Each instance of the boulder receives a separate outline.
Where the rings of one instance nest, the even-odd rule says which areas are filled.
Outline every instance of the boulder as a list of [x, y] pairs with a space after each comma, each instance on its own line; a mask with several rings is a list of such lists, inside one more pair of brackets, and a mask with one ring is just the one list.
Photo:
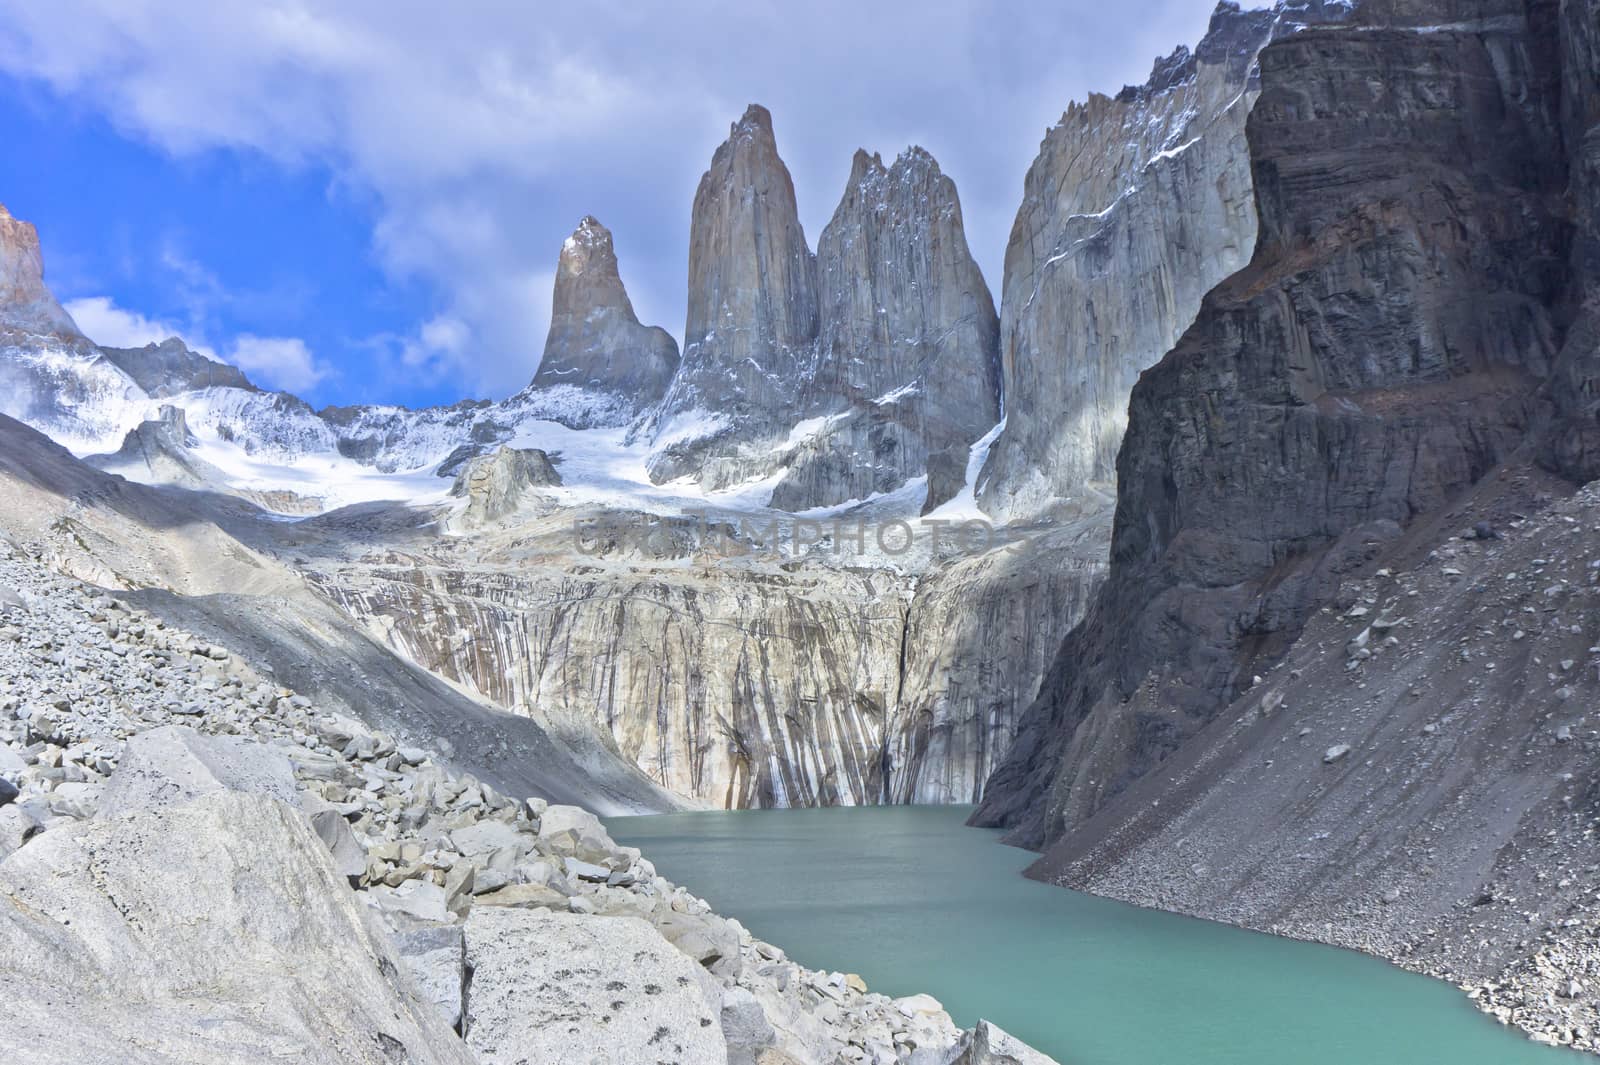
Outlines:
[[424, 927], [397, 933], [392, 937], [396, 949], [423, 997], [432, 1004], [450, 1028], [460, 1030], [466, 981], [464, 937], [460, 926], [442, 925]]
[[738, 936], [727, 922], [713, 915], [697, 916], [666, 909], [657, 913], [655, 925], [663, 936], [683, 953], [719, 976], [737, 976], [741, 965]]
[[366, 852], [355, 838], [348, 821], [338, 810], [324, 809], [311, 816], [313, 828], [331, 854], [337, 873], [347, 877], [358, 877], [365, 871], [367, 863]]
[[726, 989], [723, 995], [721, 1014], [721, 1029], [727, 1043], [730, 1065], [758, 1065], [762, 1052], [776, 1043], [777, 1036], [758, 998], [750, 991], [740, 986]]
[[167, 726], [136, 734], [128, 740], [121, 760], [100, 797], [97, 814], [103, 818], [186, 802], [201, 795], [226, 790], [266, 795], [292, 806], [300, 801], [290, 761], [279, 750], [238, 737], [204, 735], [187, 726]]
[[301, 813], [263, 796], [218, 791], [191, 801], [50, 830], [0, 864], [0, 982], [7, 988], [0, 1056], [14, 1065], [250, 1065], [271, 1059], [330, 1065], [471, 1062], [466, 1049], [403, 975], [394, 949], [371, 925], [352, 891], [337, 877], [326, 849]]
[[465, 924], [467, 966], [472, 975], [466, 999], [465, 1039], [483, 1065], [513, 1065], [524, 1062], [620, 1065], [654, 1065], [665, 1060], [690, 1065], [726, 1065], [729, 1056], [720, 1025], [720, 993], [708, 976], [642, 921], [632, 918], [586, 917], [540, 910], [476, 908]]
[[977, 1026], [963, 1037], [961, 1054], [951, 1065], [1057, 1065], [1054, 1059], [1033, 1049], [988, 1021], [980, 1020]]
[[593, 862], [601, 862], [617, 851], [616, 845], [595, 815], [578, 807], [565, 805], [549, 805], [541, 817], [539, 835], [556, 853]]

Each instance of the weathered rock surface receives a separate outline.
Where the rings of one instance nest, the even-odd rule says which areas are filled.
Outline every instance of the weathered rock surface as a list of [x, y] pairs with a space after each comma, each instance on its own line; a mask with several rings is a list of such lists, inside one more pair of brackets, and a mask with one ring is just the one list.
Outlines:
[[464, 925], [471, 988], [464, 1026], [465, 1040], [485, 1065], [512, 1065], [525, 1061], [614, 1063], [618, 1065], [652, 1065], [664, 1061], [714, 1065], [727, 1063], [727, 1050], [720, 1026], [720, 991], [704, 972], [641, 919], [622, 917], [588, 917], [544, 911], [476, 909]]
[[138, 348], [124, 349], [105, 347], [99, 349], [105, 359], [123, 371], [152, 399], [169, 398], [187, 392], [210, 388], [231, 388], [249, 392], [259, 392], [242, 371], [231, 365], [214, 360], [192, 350], [177, 336]]
[[[542, 360], [529, 390], [563, 387], [594, 391], [620, 399], [614, 409], [621, 424], [661, 399], [680, 363], [677, 343], [665, 329], [639, 323], [620, 277], [611, 232], [589, 215], [563, 244], [555, 276], [551, 323]], [[577, 429], [596, 423], [584, 420], [563, 419]]]
[[515, 514], [532, 488], [560, 485], [563, 480], [545, 451], [537, 449], [517, 449], [501, 445], [492, 455], [469, 460], [456, 478], [450, 494], [468, 501], [465, 510], [457, 517], [457, 524], [463, 529], [477, 529]]
[[1270, 10], [1243, 11], [1230, 1], [1218, 5], [1207, 33], [1193, 53], [1185, 46], [1157, 62], [1146, 84], [1072, 104], [1046, 135], [1025, 182], [1024, 195], [1006, 249], [1000, 348], [1005, 378], [1006, 426], [987, 456], [979, 498], [986, 512], [1007, 519], [1025, 518], [1082, 498], [1088, 489], [1114, 490], [1116, 456], [1126, 424], [1128, 397], [1140, 373], [1160, 360], [1193, 321], [1206, 292], [1250, 261], [1258, 228], [1244, 124], [1257, 95], [1256, 55], [1272, 35], [1344, 15], [1344, 5], [1294, 0]]
[[0, 203], [0, 343], [15, 342], [18, 338], [13, 334], [39, 334], [69, 341], [83, 339], [76, 325], [44, 284], [42, 258], [37, 232], [34, 225], [16, 218]]
[[1560, 346], [1566, 227], [1562, 197], [1569, 176], [1560, 136], [1558, 43], [1549, 10], [1500, 5], [1405, 5], [1368, 10], [1380, 27], [1330, 28], [1283, 38], [1261, 51], [1262, 93], [1248, 123], [1261, 231], [1252, 265], [1212, 291], [1183, 340], [1134, 390], [1122, 453], [1110, 577], [1084, 624], [1069, 637], [1005, 764], [992, 778], [979, 821], [1013, 826], [1014, 839], [1037, 846], [1057, 838], [1168, 756], [1248, 684], [1253, 659], [1275, 660], [1350, 569], [1409, 524], [1469, 487], [1525, 441], [1535, 394]]
[[298, 805], [298, 792], [291, 763], [285, 756], [239, 737], [204, 735], [187, 726], [171, 725], [144, 731], [131, 738], [124, 747], [117, 768], [102, 793], [96, 816], [107, 818], [185, 803], [220, 790], [268, 796], [293, 807]]
[[47, 831], [0, 863], [0, 894], [7, 900], [0, 921], [0, 965], [8, 990], [0, 1047], [13, 1062], [252, 1063], [288, 1054], [307, 1062], [469, 1062], [472, 1056], [427, 1005], [416, 998], [387, 943], [370, 929], [357, 899], [334, 874], [320, 842], [299, 815], [266, 797], [221, 792], [178, 806]]

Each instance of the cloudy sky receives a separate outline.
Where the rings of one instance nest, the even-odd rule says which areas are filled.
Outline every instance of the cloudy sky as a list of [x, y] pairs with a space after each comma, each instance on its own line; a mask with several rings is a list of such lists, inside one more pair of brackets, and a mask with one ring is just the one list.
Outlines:
[[998, 295], [1001, 256], [1025, 172], [1043, 132], [1073, 99], [1145, 79], [1154, 56], [1199, 40], [1212, 0], [1030, 0], [1002, 6], [975, 0], [623, 3], [343, 1], [336, 3], [192, 0], [0, 0], [0, 203], [40, 228], [50, 284], [96, 341], [131, 345], [174, 332], [313, 402], [432, 402], [508, 394], [529, 380], [541, 354], [558, 246], [585, 212], [613, 229], [625, 281], [641, 318], [682, 336], [690, 200], [711, 153], [749, 101], [769, 106], [812, 244], [836, 204], [857, 146], [891, 157], [911, 142], [928, 147], [960, 189], [971, 247]]

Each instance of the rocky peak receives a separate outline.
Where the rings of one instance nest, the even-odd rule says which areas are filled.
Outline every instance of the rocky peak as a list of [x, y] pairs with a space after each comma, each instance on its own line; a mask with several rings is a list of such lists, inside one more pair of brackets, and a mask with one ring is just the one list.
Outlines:
[[[540, 366], [529, 391], [566, 386], [610, 394], [624, 401], [604, 408], [624, 423], [661, 399], [679, 364], [677, 342], [663, 329], [640, 324], [621, 279], [611, 232], [592, 216], [585, 216], [562, 246], [555, 276], [551, 324]], [[597, 424], [587, 413], [576, 428]]]
[[[773, 497], [777, 505], [821, 506], [886, 491], [928, 471], [931, 455], [946, 469], [964, 469], [967, 448], [999, 419], [998, 320], [991, 295], [966, 242], [956, 187], [925, 149], [911, 146], [886, 169], [879, 156], [857, 151], [839, 206], [820, 237], [817, 256], [820, 306], [820, 330], [806, 413], [833, 413], [855, 406], [860, 414], [872, 459], [830, 485], [819, 484], [804, 468], [795, 468]], [[961, 485], [943, 476], [928, 501], [935, 506]], [[846, 455], [814, 456], [836, 474], [850, 468]]]
[[152, 343], [140, 348], [99, 348], [101, 355], [125, 373], [152, 398], [167, 398], [184, 392], [214, 387], [236, 388], [251, 392], [259, 391], [238, 368], [212, 359], [192, 350], [179, 337], [171, 337], [159, 343]]
[[[763, 421], [792, 402], [794, 384], [817, 332], [816, 265], [800, 224], [792, 178], [778, 153], [770, 113], [753, 103], [730, 129], [728, 138], [717, 148], [695, 194], [691, 223], [687, 313], [683, 367], [667, 399], [665, 429], [672, 415], [696, 409]], [[669, 475], [683, 472], [675, 462]]]
[[81, 339], [81, 332], [43, 283], [43, 262], [36, 230], [33, 224], [14, 218], [4, 205], [0, 203], [0, 333], [11, 331], [51, 335], [65, 339]]

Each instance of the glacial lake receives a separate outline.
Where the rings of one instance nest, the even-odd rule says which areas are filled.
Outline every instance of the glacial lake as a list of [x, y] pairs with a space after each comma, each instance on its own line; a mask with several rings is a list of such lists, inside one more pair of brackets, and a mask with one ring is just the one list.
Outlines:
[[616, 840], [642, 848], [659, 870], [810, 968], [859, 973], [873, 990], [897, 997], [924, 991], [937, 997], [962, 1027], [985, 1017], [1069, 1065], [1577, 1065], [1579, 1053], [1540, 1046], [1478, 1012], [1457, 989], [1362, 955], [1136, 908], [1026, 880], [1019, 874], [1034, 855], [999, 843], [998, 833], [964, 827], [967, 807], [868, 807], [862, 808], [693, 813], [608, 819]]

